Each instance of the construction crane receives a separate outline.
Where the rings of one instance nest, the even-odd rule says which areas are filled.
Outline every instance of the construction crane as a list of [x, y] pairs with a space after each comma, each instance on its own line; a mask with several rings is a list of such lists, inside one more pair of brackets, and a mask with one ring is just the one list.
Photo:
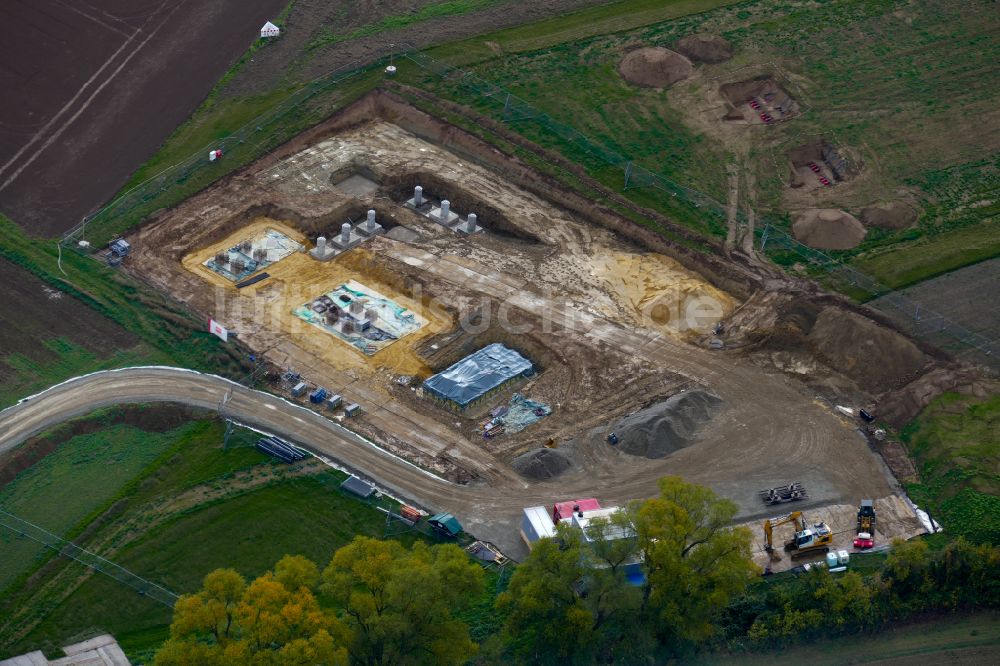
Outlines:
[[788, 523], [793, 523], [795, 530], [793, 538], [784, 544], [784, 550], [792, 552], [791, 559], [797, 559], [815, 553], [824, 553], [829, 551], [833, 536], [832, 531], [825, 523], [821, 522], [808, 527], [801, 511], [795, 511], [785, 515], [765, 520], [763, 526], [766, 541], [765, 550], [773, 556], [775, 551], [773, 544], [773, 528]]

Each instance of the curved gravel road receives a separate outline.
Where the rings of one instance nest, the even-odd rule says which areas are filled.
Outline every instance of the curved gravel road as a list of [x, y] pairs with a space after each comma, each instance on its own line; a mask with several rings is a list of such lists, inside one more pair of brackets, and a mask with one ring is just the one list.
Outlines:
[[[771, 424], [776, 442], [740, 441], [732, 437], [733, 427], [744, 414], [745, 406], [737, 406], [723, 422], [710, 427], [700, 443], [664, 460], [633, 459], [610, 462], [602, 449], [580, 452], [582, 458], [601, 464], [549, 481], [528, 483], [513, 475], [495, 476], [488, 481], [467, 485], [454, 484], [390, 453], [318, 413], [274, 395], [241, 386], [224, 378], [173, 367], [135, 367], [83, 375], [52, 387], [0, 412], [0, 454], [56, 424], [114, 404], [173, 402], [216, 411], [223, 409], [226, 416], [240, 423], [293, 441], [318, 455], [355, 470], [395, 496], [428, 509], [451, 511], [475, 536], [492, 541], [515, 557], [525, 552], [517, 534], [521, 507], [550, 504], [557, 499], [596, 496], [609, 503], [652, 496], [659, 476], [674, 473], [711, 487], [736, 501], [744, 519], [767, 513], [745, 486], [762, 483], [756, 479], [770, 476], [776, 483], [799, 479], [809, 484], [815, 505], [837, 499], [851, 490], [823, 475], [827, 462], [844, 457], [862, 462], [868, 448], [845, 428], [816, 405], [811, 428], [803, 428], [803, 413], [785, 423], [772, 412], [755, 415]], [[818, 458], [795, 464], [796, 455], [789, 458], [787, 467], [777, 471], [771, 462], [756, 459], [755, 448], [769, 445], [809, 451]], [[890, 491], [881, 471], [870, 465], [857, 469], [872, 497], [881, 497]], [[725, 386], [744, 378], [737, 372], [714, 386], [726, 398]], [[790, 397], [798, 393], [788, 382], [777, 385]], [[760, 401], [773, 398], [759, 381]], [[483, 458], [503, 466], [484, 451]]]

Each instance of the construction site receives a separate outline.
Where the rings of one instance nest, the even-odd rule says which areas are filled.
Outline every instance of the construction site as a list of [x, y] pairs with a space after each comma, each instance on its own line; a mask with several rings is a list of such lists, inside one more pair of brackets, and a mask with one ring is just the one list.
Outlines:
[[[463, 131], [383, 91], [370, 94], [319, 126], [174, 208], [161, 212], [126, 238], [132, 249], [124, 269], [224, 326], [253, 351], [277, 393], [303, 400], [302, 383], [360, 408], [352, 412], [315, 406], [383, 450], [457, 486], [447, 509], [472, 533], [519, 559], [526, 550], [516, 528], [521, 507], [592, 495], [613, 506], [655, 494], [657, 478], [673, 474], [710, 487], [739, 506], [739, 518], [760, 533], [761, 520], [789, 508], [760, 495], [796, 483], [802, 492], [786, 501], [831, 527], [835, 548], [850, 548], [858, 501], [873, 497], [881, 510], [877, 543], [926, 531], [889, 470], [870, 445], [864, 421], [837, 404], [868, 404], [932, 361], [902, 335], [755, 262], [727, 262], [661, 241], [625, 218], [582, 197]], [[869, 371], [852, 346], [851, 327], [867, 327], [884, 337], [888, 367]], [[437, 498], [380, 475], [376, 481], [417, 506], [428, 507]], [[775, 107], [782, 89], [765, 80], [732, 94], [757, 97]], [[761, 542], [759, 563], [776, 571], [793, 564], [770, 562]]]

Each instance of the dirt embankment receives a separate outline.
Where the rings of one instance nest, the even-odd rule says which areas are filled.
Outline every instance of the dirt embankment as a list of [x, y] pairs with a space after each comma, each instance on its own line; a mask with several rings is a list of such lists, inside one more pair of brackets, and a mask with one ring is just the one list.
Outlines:
[[820, 312], [807, 338], [815, 354], [830, 367], [846, 375], [861, 385], [877, 391], [887, 391], [898, 387], [919, 374], [929, 360], [913, 343], [894, 331], [880, 326], [869, 319], [828, 306]]
[[877, 416], [896, 428], [901, 428], [912, 420], [935, 398], [945, 392], [957, 392], [982, 397], [1000, 392], [1000, 383], [984, 378], [972, 368], [955, 366], [934, 369], [899, 389], [883, 397], [878, 403]]
[[[844, 376], [872, 396], [897, 389], [912, 381], [939, 359], [928, 353], [935, 350], [924, 348], [889, 326], [883, 325], [835, 301], [837, 297], [805, 298], [791, 293], [761, 292], [756, 295], [726, 323], [725, 339], [727, 346], [778, 353], [785, 356], [783, 365], [801, 365], [805, 375], [815, 376], [813, 359], [833, 372]], [[781, 367], [795, 373], [794, 368]]]
[[618, 72], [625, 81], [637, 86], [661, 89], [666, 88], [690, 76], [693, 71], [693, 66], [687, 58], [680, 54], [661, 47], [647, 47], [632, 50], [622, 58], [618, 66]]

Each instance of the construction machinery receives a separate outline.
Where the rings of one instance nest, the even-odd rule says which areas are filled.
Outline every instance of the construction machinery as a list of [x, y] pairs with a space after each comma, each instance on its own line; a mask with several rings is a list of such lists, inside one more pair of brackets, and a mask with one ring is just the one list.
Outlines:
[[763, 526], [766, 541], [765, 550], [775, 556], [775, 550], [773, 544], [773, 532], [774, 528], [787, 523], [793, 523], [795, 531], [793, 538], [784, 544], [784, 550], [791, 552], [792, 559], [796, 559], [816, 553], [825, 553], [829, 551], [833, 535], [832, 531], [826, 523], [820, 522], [808, 527], [801, 511], [795, 511], [782, 516], [765, 520]]
[[857, 515], [857, 535], [854, 541], [854, 547], [862, 550], [874, 547], [874, 537], [876, 522], [876, 516], [873, 499], [862, 499]]

